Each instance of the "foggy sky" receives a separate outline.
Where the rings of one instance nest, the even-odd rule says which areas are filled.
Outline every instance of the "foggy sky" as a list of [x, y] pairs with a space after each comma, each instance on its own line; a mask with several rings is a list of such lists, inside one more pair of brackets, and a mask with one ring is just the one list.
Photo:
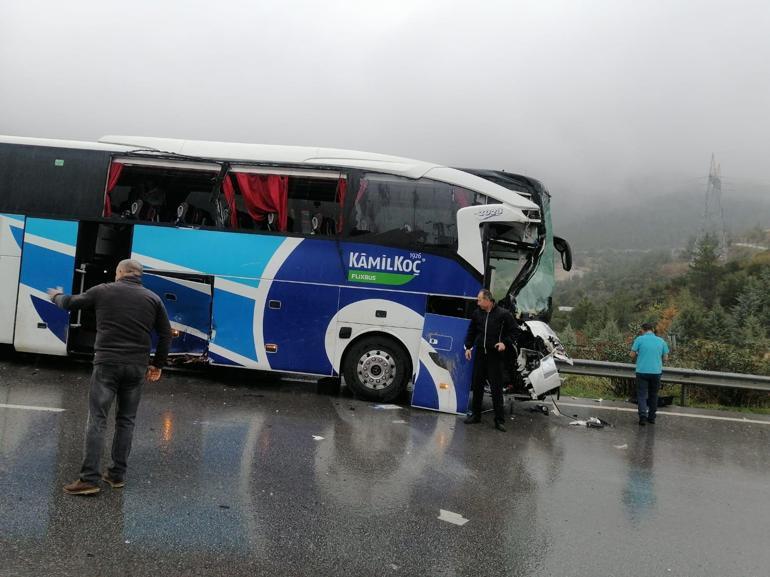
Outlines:
[[711, 154], [715, 153], [726, 176], [770, 182], [767, 154], [770, 131], [770, 3], [765, 1], [621, 0], [560, 1], [348, 0], [244, 0], [0, 1], [0, 134], [94, 140], [106, 133], [246, 142], [342, 147], [407, 156], [454, 166], [473, 166], [523, 172], [547, 182], [555, 196], [589, 197], [595, 193], [636, 194], [628, 183], [654, 175], [674, 182], [706, 175]]

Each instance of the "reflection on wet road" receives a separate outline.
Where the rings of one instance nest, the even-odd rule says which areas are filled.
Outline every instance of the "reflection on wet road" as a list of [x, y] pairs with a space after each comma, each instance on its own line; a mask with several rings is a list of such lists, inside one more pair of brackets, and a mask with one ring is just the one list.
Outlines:
[[[88, 366], [16, 356], [0, 364], [0, 575], [341, 575], [632, 575], [763, 576], [770, 573], [767, 537], [770, 532], [770, 425], [662, 416], [654, 427], [638, 428], [634, 413], [600, 413], [616, 427], [599, 430], [569, 427], [569, 420], [530, 412], [518, 404], [507, 434], [494, 431], [490, 416], [484, 424], [467, 428], [455, 417], [410, 409], [385, 410], [345, 397], [318, 396], [308, 384], [248, 384], [249, 372], [196, 377], [177, 374], [145, 388], [125, 490], [104, 489], [94, 497], [64, 496], [60, 487], [77, 476], [86, 418]], [[461, 525], [439, 519], [440, 510], [457, 514], [469, 522]], [[33, 407], [63, 408], [63, 412], [37, 410]]]

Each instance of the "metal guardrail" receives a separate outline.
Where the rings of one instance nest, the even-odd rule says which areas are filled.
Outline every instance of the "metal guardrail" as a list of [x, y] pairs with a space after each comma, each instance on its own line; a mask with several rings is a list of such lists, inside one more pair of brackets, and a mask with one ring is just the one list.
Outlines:
[[[686, 404], [686, 385], [696, 385], [757, 390], [770, 392], [770, 376], [720, 372], [670, 367], [664, 367], [661, 382], [682, 384], [681, 401], [682, 406]], [[557, 361], [558, 368], [561, 373], [604, 377], [624, 378], [631, 379], [635, 378], [635, 365], [626, 363], [609, 362], [579, 359], [573, 359], [573, 366], [561, 361]]]

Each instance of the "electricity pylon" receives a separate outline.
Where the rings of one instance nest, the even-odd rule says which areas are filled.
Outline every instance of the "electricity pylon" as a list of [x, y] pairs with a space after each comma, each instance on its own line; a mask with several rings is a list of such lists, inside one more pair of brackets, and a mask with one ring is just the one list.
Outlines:
[[706, 191], [704, 213], [701, 236], [711, 235], [717, 240], [720, 260], [726, 260], [727, 256], [727, 233], [723, 208], [721, 200], [722, 189], [721, 184], [721, 167], [715, 160], [712, 152], [711, 162]]

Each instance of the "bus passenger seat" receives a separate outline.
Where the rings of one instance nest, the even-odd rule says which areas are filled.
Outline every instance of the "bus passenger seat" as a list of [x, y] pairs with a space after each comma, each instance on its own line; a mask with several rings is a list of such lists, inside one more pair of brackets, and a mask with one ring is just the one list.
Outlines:
[[321, 231], [320, 233], [326, 236], [335, 236], [336, 232], [336, 223], [334, 219], [329, 217], [324, 217], [321, 224]]
[[175, 225], [180, 225], [185, 224], [187, 215], [190, 207], [187, 202], [181, 202], [177, 208], [176, 213], [177, 217]]
[[312, 226], [311, 234], [315, 235], [334, 236], [336, 233], [336, 224], [334, 219], [328, 217], [319, 212], [319, 213], [314, 214], [311, 220]]
[[160, 221], [160, 216], [156, 208], [140, 199], [138, 199], [132, 203], [128, 217], [133, 219], [158, 222]]
[[143, 200], [135, 200], [131, 205], [129, 214], [130, 218], [136, 219], [140, 219], [140, 217], [144, 204]]

